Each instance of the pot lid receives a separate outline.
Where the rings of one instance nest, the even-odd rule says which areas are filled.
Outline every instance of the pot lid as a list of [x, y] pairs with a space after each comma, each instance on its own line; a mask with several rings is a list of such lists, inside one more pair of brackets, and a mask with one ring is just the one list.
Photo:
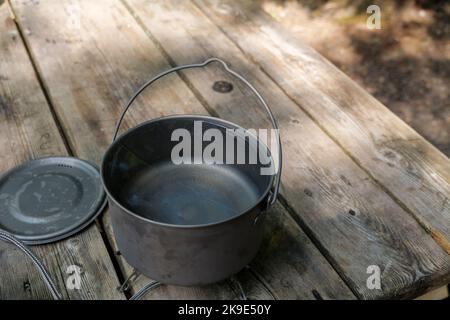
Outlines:
[[49, 157], [30, 161], [12, 169], [0, 177], [0, 228], [12, 234], [27, 244], [41, 244], [53, 242], [66, 238], [85, 228], [96, 218], [106, 205], [106, 199], [99, 172], [95, 166], [86, 161], [71, 157]]

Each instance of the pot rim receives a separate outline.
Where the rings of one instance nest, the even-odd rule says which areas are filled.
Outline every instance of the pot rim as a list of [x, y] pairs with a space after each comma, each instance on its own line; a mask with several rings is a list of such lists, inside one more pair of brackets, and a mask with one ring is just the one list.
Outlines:
[[[187, 114], [182, 115], [174, 115], [158, 117], [141, 123], [127, 130], [108, 146], [102, 158], [100, 172], [101, 181], [107, 195], [108, 200], [110, 199], [122, 210], [132, 216], [146, 222], [160, 226], [181, 229], [189, 229], [210, 227], [220, 225], [239, 218], [258, 207], [267, 197], [273, 185], [275, 175], [271, 175], [269, 184], [263, 193], [253, 205], [232, 217], [207, 224], [189, 225], [182, 225], [160, 222], [142, 216], [124, 207], [112, 194], [107, 187], [104, 180], [104, 164], [107, 156], [116, 144], [120, 143], [121, 140], [133, 131], [139, 128], [161, 120], [194, 118], [211, 121], [212, 120], [220, 123], [229, 125], [237, 129], [248, 130], [232, 122], [217, 117], [201, 115]], [[272, 163], [274, 160], [267, 145], [256, 136], [249, 132], [260, 143], [265, 146], [269, 153]], [[260, 210], [264, 211], [265, 209]]]

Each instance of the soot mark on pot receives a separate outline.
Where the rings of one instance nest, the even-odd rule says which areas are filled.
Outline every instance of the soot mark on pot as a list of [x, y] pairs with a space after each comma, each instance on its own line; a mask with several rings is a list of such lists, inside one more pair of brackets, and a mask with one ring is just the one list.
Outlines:
[[355, 216], [356, 214], [356, 212], [352, 209], [351, 208], [348, 212], [350, 215]]
[[164, 257], [167, 260], [176, 260], [177, 256], [176, 258], [176, 252], [174, 250], [170, 249], [168, 249], [165, 254]]

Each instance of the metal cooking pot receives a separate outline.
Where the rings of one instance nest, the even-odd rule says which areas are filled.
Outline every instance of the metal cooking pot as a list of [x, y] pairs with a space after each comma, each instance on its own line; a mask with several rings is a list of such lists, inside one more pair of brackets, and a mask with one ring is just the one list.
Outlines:
[[[123, 134], [116, 140], [117, 134], [124, 116], [131, 104], [144, 89], [163, 76], [183, 69], [204, 67], [212, 62], [218, 62], [231, 74], [245, 83], [257, 97], [266, 110], [274, 128], [279, 129], [270, 109], [258, 91], [243, 77], [231, 69], [221, 59], [211, 58], [202, 63], [175, 67], [158, 75], [144, 84], [132, 97], [122, 112], [116, 126], [113, 142], [105, 153], [101, 168], [102, 181], [107, 194], [112, 224], [118, 247], [129, 264], [148, 277], [163, 283], [187, 286], [208, 284], [224, 279], [236, 273], [246, 266], [256, 254], [262, 239], [262, 213], [276, 201], [280, 184], [282, 155], [280, 139], [277, 134], [278, 152], [278, 171], [269, 175], [261, 175], [261, 169], [269, 164], [264, 164], [259, 160], [255, 163], [238, 164], [237, 152], [228, 155], [234, 164], [207, 163], [187, 164], [175, 164], [171, 155], [177, 142], [171, 139], [175, 129], [184, 129], [192, 135], [204, 134], [208, 129], [218, 130], [225, 136], [230, 133], [228, 129], [240, 129], [235, 139], [245, 144], [248, 153], [256, 145], [269, 155], [270, 165], [274, 165], [274, 160], [265, 144], [256, 137], [237, 125], [215, 117], [188, 115], [164, 117], [145, 122]], [[202, 142], [200, 147], [204, 150], [208, 143]], [[196, 128], [195, 123], [201, 123], [201, 129]], [[191, 147], [196, 148], [194, 137]], [[198, 160], [194, 154], [194, 163]]]

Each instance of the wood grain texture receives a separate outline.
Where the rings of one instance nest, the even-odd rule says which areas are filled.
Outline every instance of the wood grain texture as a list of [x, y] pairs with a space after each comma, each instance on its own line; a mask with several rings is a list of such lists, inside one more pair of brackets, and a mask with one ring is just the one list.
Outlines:
[[[136, 23], [125, 7], [118, 2], [96, 1], [77, 1], [82, 12], [81, 29], [74, 30], [63, 26], [68, 17], [68, 2], [52, 1], [38, 4], [16, 1], [14, 5], [21, 26], [32, 33], [26, 37], [35, 58], [61, 123], [76, 154], [98, 163], [112, 136], [113, 125], [121, 107], [134, 90], [145, 80], [158, 72], [168, 68], [169, 64], [156, 46]], [[271, 262], [260, 261], [259, 266], [241, 273], [238, 277], [249, 296], [262, 298], [272, 297], [258, 277], [266, 278], [264, 273], [271, 272], [265, 281], [271, 292], [280, 297], [300, 298], [313, 298], [312, 291], [317, 290], [326, 298], [336, 297], [353, 298], [352, 294], [328, 263], [295, 224], [292, 220], [281, 220], [270, 225], [280, 234], [281, 226], [293, 224], [286, 231], [287, 237], [266, 241], [281, 249], [279, 253], [269, 251], [262, 255], [264, 259], [274, 256]], [[128, 127], [142, 120], [164, 115], [179, 113], [207, 113], [202, 104], [178, 76], [172, 76], [158, 84], [135, 105], [126, 120]], [[210, 286], [199, 288], [180, 288], [172, 286], [162, 286], [145, 297], [150, 299], [163, 298], [236, 298], [240, 292], [228, 281]], [[130, 274], [131, 269], [122, 258], [114, 245], [113, 232], [110, 228], [109, 217], [105, 215], [104, 224], [125, 276]], [[299, 257], [305, 257], [298, 266], [298, 259], [282, 254], [288, 247], [292, 253], [299, 251]], [[134, 291], [150, 280], [140, 276], [132, 287]], [[274, 212], [277, 216], [288, 218], [280, 208]], [[285, 271], [282, 275], [275, 273], [278, 268]], [[53, 13], [51, 17], [44, 16], [51, 9]], [[80, 43], [66, 40], [76, 38]], [[244, 102], [251, 98], [240, 97]], [[47, 55], [52, 49], [52, 57]]]
[[[30, 159], [53, 155], [68, 155], [65, 147], [54, 121], [14, 21], [9, 16], [7, 6], [1, 6], [0, 11], [0, 22], [2, 29], [0, 40], [0, 170], [3, 172]], [[69, 239], [48, 245], [34, 246], [33, 250], [43, 261], [64, 297], [68, 299], [120, 299], [125, 297], [114, 290], [119, 283], [97, 226], [93, 224], [85, 230]], [[33, 265], [21, 252], [11, 245], [0, 242], [0, 299], [51, 299], [51, 296]], [[66, 288], [66, 282], [70, 274], [67, 269], [71, 264], [81, 267], [81, 289], [71, 290]]]
[[196, 0], [197, 6], [226, 33], [252, 61], [256, 62], [283, 90], [292, 99], [306, 112], [372, 177], [377, 181], [420, 222], [440, 245], [450, 254], [450, 160], [384, 106], [311, 48], [289, 35], [289, 31], [282, 28], [278, 25], [252, 1], [243, 1], [239, 6], [232, 0]]
[[[190, 1], [162, 1], [124, 0], [127, 5], [147, 34], [163, 51], [167, 59], [176, 65], [201, 61], [210, 56], [218, 56], [231, 63], [234, 69], [244, 74], [266, 97], [279, 121], [284, 148], [284, 172], [282, 180], [282, 195], [291, 211], [345, 280], [361, 298], [411, 297], [429, 289], [449, 282], [449, 256], [439, 247], [410, 214], [406, 212], [363, 170], [313, 122], [283, 90], [255, 64], [244, 55], [240, 49], [195, 6]], [[232, 79], [217, 66], [211, 66], [204, 70], [184, 72], [183, 77], [209, 111], [248, 128], [268, 127], [268, 122], [265, 115], [250, 92]], [[368, 265], [379, 265], [382, 273], [382, 290], [369, 290], [365, 284], [368, 276], [366, 272]], [[211, 88], [214, 81], [225, 80], [233, 82], [234, 90], [228, 94], [215, 93]], [[275, 57], [266, 63], [278, 64]]]

